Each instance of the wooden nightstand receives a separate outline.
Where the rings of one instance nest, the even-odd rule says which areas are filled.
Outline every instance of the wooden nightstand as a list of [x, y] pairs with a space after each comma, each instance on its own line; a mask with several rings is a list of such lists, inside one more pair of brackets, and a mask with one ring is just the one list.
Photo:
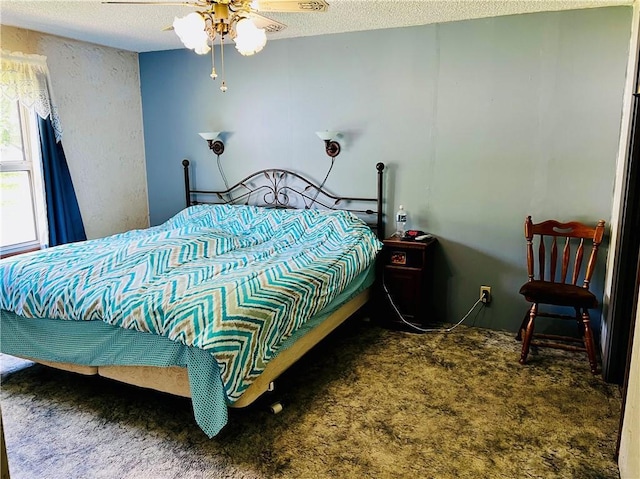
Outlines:
[[[433, 253], [437, 239], [430, 238], [423, 242], [417, 241], [403, 241], [397, 238], [389, 238], [384, 240], [383, 265], [383, 280], [396, 305], [407, 321], [421, 327], [425, 325], [431, 304], [433, 265]], [[402, 323], [391, 307], [388, 316], [393, 323]]]

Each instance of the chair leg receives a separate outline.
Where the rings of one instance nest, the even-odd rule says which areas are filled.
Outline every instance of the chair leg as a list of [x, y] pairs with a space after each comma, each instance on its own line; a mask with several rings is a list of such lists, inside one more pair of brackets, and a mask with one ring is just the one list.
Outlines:
[[529, 307], [526, 311], [520, 326], [519, 328], [515, 339], [518, 341], [522, 341], [522, 334], [524, 330], [525, 330], [529, 319], [530, 309]]
[[587, 309], [584, 309], [582, 313], [582, 323], [584, 330], [584, 340], [590, 365], [591, 373], [596, 375], [598, 372], [598, 368], [593, 334], [590, 323], [590, 317]]
[[575, 308], [575, 316], [578, 327], [578, 331], [580, 335], [584, 338], [585, 331], [584, 326], [584, 324], [582, 318], [582, 313], [580, 308]]
[[529, 313], [524, 337], [522, 343], [522, 347], [521, 356], [519, 362], [520, 364], [525, 365], [527, 357], [529, 353], [530, 345], [532, 340], [534, 328], [535, 318], [537, 314], [538, 306], [536, 303], [533, 303], [530, 309]]

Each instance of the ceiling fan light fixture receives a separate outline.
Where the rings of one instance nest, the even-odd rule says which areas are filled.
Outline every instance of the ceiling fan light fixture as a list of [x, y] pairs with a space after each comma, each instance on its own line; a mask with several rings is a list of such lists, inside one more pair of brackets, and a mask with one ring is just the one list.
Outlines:
[[174, 30], [184, 45], [198, 54], [206, 54], [211, 50], [208, 44], [209, 36], [205, 30], [206, 24], [204, 19], [199, 13], [193, 12], [182, 18], [175, 17], [173, 24]]
[[[223, 92], [227, 91], [224, 67], [224, 37], [234, 40], [237, 51], [244, 56], [251, 56], [261, 51], [267, 43], [267, 31], [271, 33], [280, 31], [287, 26], [279, 22], [265, 17], [255, 12], [261, 11], [278, 12], [325, 12], [328, 6], [325, 0], [300, 1], [296, 0], [189, 0], [176, 4], [201, 8], [201, 11], [191, 13], [182, 18], [174, 17], [173, 28], [185, 47], [201, 55], [211, 52], [212, 68], [209, 76], [215, 81], [218, 77], [216, 70], [215, 47], [216, 40], [219, 39], [220, 47], [221, 85], [219, 89]], [[175, 0], [159, 1], [150, 2], [156, 4], [161, 3], [174, 4]], [[105, 3], [128, 3], [119, 0]], [[135, 0], [130, 3], [142, 3], [139, 0]]]
[[238, 52], [245, 56], [249, 56], [259, 52], [263, 49], [267, 41], [265, 29], [257, 28], [251, 19], [247, 18], [242, 18], [236, 23], [235, 30], [236, 35], [234, 39]]

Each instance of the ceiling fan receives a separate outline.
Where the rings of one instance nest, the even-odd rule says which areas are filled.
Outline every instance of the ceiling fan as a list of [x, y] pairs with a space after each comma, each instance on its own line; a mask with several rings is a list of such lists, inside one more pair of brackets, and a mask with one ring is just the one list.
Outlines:
[[212, 69], [211, 78], [216, 80], [214, 41], [219, 38], [222, 71], [223, 77], [220, 89], [224, 92], [228, 89], [224, 78], [224, 40], [227, 35], [235, 42], [236, 49], [243, 55], [248, 56], [257, 53], [263, 49], [266, 44], [266, 33], [278, 32], [286, 28], [285, 24], [266, 17], [257, 12], [273, 12], [302, 13], [326, 12], [329, 5], [325, 0], [200, 0], [180, 2], [164, 1], [114, 1], [101, 2], [107, 4], [134, 5], [161, 5], [188, 6], [198, 9], [182, 18], [176, 17], [170, 29], [174, 30], [186, 47], [193, 50], [198, 54], [212, 53]]

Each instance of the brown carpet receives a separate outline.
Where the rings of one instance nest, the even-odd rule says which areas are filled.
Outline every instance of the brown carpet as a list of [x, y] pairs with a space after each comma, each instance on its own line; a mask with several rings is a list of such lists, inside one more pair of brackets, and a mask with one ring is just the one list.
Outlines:
[[[11, 373], [3, 379], [1, 399], [10, 470], [13, 479], [52, 478], [562, 478], [619, 478], [614, 457], [620, 402], [618, 389], [591, 375], [585, 356], [546, 349], [532, 353], [529, 366], [518, 365], [519, 347], [512, 334], [462, 326], [449, 334], [414, 334], [380, 328], [368, 322], [353, 319], [282, 376], [275, 395], [248, 409], [232, 411], [229, 423], [220, 435], [210, 441], [196, 426], [188, 400], [118, 384], [102, 378], [78, 376], [37, 365]], [[274, 417], [263, 406], [278, 398], [284, 399], [285, 410]]]

